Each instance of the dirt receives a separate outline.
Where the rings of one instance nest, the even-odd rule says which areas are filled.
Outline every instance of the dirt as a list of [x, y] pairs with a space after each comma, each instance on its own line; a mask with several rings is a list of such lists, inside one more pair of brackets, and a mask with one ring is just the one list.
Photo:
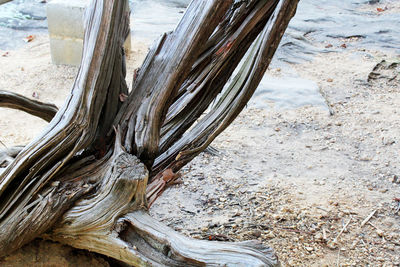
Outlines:
[[[368, 81], [368, 76], [375, 66], [384, 59], [388, 62], [400, 62], [400, 57], [383, 51], [376, 51], [343, 49], [339, 52], [317, 55], [312, 62], [291, 66], [300, 77], [316, 81], [329, 106], [332, 114], [320, 107], [306, 106], [295, 109], [273, 109], [264, 110], [248, 107], [230, 127], [211, 144], [219, 153], [203, 153], [182, 170], [184, 183], [170, 188], [156, 201], [150, 211], [152, 215], [175, 229], [193, 237], [203, 239], [233, 241], [257, 239], [274, 248], [285, 266], [400, 266], [400, 214], [398, 210], [400, 203], [393, 199], [400, 198], [400, 139], [400, 88], [396, 75], [400, 75], [398, 69], [387, 70], [377, 79]], [[9, 90], [61, 106], [73, 83], [77, 68], [68, 66], [56, 66], [51, 63], [48, 38], [37, 36], [21, 50], [0, 51], [0, 90]], [[7, 146], [26, 144], [46, 126], [46, 122], [21, 112], [0, 108], [0, 140]], [[128, 82], [130, 82], [134, 69], [139, 66], [147, 49], [143, 44], [134, 44], [134, 50], [128, 61]], [[276, 76], [284, 75], [281, 69], [270, 69], [269, 74]]]
[[67, 246], [48, 241], [40, 240], [38, 239], [25, 246], [9, 256], [2, 259], [0, 259], [0, 266], [5, 267], [23, 267], [27, 266], [42, 267], [75, 267], [79, 266], [86, 267], [92, 266], [99, 267], [111, 267], [107, 258], [87, 251], [77, 249]]

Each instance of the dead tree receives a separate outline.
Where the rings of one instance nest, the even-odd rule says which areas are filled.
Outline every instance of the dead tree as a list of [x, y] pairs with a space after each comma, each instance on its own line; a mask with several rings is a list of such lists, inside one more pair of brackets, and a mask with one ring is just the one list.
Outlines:
[[[191, 239], [175, 232], [150, 217], [147, 212], [149, 202], [153, 202], [174, 179], [174, 174], [201, 152], [233, 121], [249, 100], [266, 70], [290, 19], [294, 15], [298, 0], [206, 0], [193, 0], [174, 32], [163, 34], [150, 50], [129, 91], [125, 79], [126, 74], [123, 44], [129, 30], [129, 12], [123, 1], [93, 0], [87, 11], [85, 22], [86, 28], [82, 61], [70, 95], [59, 111], [52, 105], [34, 101], [9, 92], [0, 91], [0, 105], [26, 111], [50, 121], [43, 133], [26, 146], [13, 148], [0, 154], [0, 209], [0, 258], [38, 237], [55, 241], [106, 255], [135, 266], [181, 266], [226, 265], [273, 266], [278, 264], [276, 257], [270, 249], [256, 242], [222, 243]], [[230, 80], [233, 72], [239, 66], [239, 73]]]

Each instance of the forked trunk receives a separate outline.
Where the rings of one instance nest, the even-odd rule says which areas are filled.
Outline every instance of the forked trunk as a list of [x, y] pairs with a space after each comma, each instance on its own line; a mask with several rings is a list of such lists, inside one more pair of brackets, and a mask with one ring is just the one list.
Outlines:
[[[148, 202], [152, 203], [175, 178], [174, 174], [207, 147], [235, 118], [244, 107], [254, 92], [269, 64], [289, 21], [294, 14], [298, 0], [253, 0], [243, 1], [193, 0], [175, 31], [163, 35], [150, 50], [129, 92], [125, 80], [126, 71], [123, 44], [129, 29], [129, 12], [125, 1], [93, 0], [86, 13], [86, 29], [82, 62], [70, 96], [58, 112], [54, 106], [30, 100], [16, 94], [0, 91], [0, 106], [17, 108], [51, 121], [42, 134], [26, 146], [0, 153], [0, 257], [39, 237], [100, 253], [135, 266], [236, 266], [240, 265], [259, 266], [273, 266], [279, 263], [270, 249], [256, 242], [218, 243], [191, 239], [175, 232], [151, 218], [147, 213]], [[242, 60], [240, 71], [229, 83], [229, 78]]]

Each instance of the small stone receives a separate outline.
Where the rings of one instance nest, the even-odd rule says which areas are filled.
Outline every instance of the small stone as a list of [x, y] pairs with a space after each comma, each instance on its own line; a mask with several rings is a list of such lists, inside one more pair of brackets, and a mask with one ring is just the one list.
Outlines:
[[333, 79], [332, 78], [328, 78], [327, 81], [328, 82], [333, 82]]
[[315, 239], [319, 241], [323, 240], [323, 235], [321, 233], [317, 233], [315, 236]]
[[51, 186], [56, 187], [60, 184], [60, 181], [55, 181], [51, 183]]
[[378, 236], [383, 237], [384, 235], [384, 231], [380, 230], [381, 229], [376, 229], [376, 234], [377, 232]]
[[262, 234], [260, 230], [254, 230], [254, 232], [253, 230], [251, 234], [255, 237], [257, 238], [261, 236], [261, 234]]
[[331, 249], [336, 249], [337, 247], [337, 243], [333, 241], [328, 241], [327, 243], [327, 247]]
[[309, 252], [315, 251], [314, 250], [314, 248], [310, 247], [305, 247], [305, 250]]
[[355, 249], [359, 242], [360, 241], [357, 240], [353, 241], [352, 246], [351, 244], [350, 249]]
[[380, 262], [385, 262], [385, 259], [381, 257], [377, 257], [376, 260]]
[[269, 232], [264, 236], [268, 239], [272, 239], [276, 237], [273, 232]]

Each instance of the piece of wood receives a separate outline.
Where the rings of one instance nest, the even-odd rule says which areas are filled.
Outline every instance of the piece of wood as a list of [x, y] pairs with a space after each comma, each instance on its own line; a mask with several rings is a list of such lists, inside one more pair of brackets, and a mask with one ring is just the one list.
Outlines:
[[13, 0], [0, 0], [0, 5], [4, 4], [11, 1]]
[[39, 117], [49, 122], [50, 122], [57, 112], [58, 108], [53, 104], [44, 103], [33, 99], [30, 99], [21, 95], [8, 91], [0, 90], [0, 107], [4, 107], [8, 108], [17, 109], [28, 113], [35, 116]]
[[176, 172], [189, 162], [209, 145], [237, 116], [247, 103], [257, 87], [269, 64], [283, 34], [291, 18], [295, 13], [297, 5], [297, 1], [289, 0], [283, 1], [278, 1], [274, 10], [248, 54], [246, 59], [238, 73], [223, 93], [219, 100], [211, 109], [211, 110], [186, 132], [163, 153], [156, 158], [152, 169], [151, 178], [155, 174], [169, 168]]
[[345, 224], [339, 233], [335, 238], [333, 241], [335, 243], [336, 243], [338, 239], [347, 228], [351, 221], [352, 221], [352, 217], [350, 217], [349, 221]]
[[[134, 80], [132, 89], [129, 93], [125, 80], [126, 70], [123, 44], [129, 29], [129, 12], [125, 1], [92, 0], [85, 17], [86, 28], [82, 61], [70, 95], [65, 104], [52, 119], [42, 134], [22, 149], [0, 174], [0, 258], [39, 236], [106, 255], [136, 266], [158, 265], [177, 266], [231, 265], [275, 266], [279, 263], [272, 251], [263, 245], [252, 243], [212, 243], [190, 239], [175, 232], [150, 218], [147, 212], [147, 198], [153, 201], [168, 184], [173, 183], [177, 172], [204, 149], [232, 122], [247, 103], [260, 81], [296, 8], [298, 0], [242, 1], [193, 0], [175, 31], [163, 35], [153, 46]], [[225, 87], [233, 71], [242, 59], [244, 63], [236, 77]], [[157, 178], [148, 186], [151, 176]]]
[[152, 48], [145, 60], [133, 85], [132, 91], [128, 99], [126, 110], [118, 124], [127, 132], [124, 145], [128, 151], [137, 155], [150, 169], [159, 150], [160, 130], [172, 99], [177, 93], [179, 88], [186, 78], [203, 46], [215, 29], [223, 16], [231, 5], [231, 0], [227, 1], [209, 0], [211, 1], [192, 1], [179, 24], [173, 32], [163, 35], [160, 39]]
[[368, 222], [369, 222], [370, 219], [374, 216], [377, 211], [378, 210], [375, 210], [371, 212], [362, 222], [360, 226], [362, 227]]
[[[122, 64], [123, 50], [122, 46], [129, 26], [129, 13], [123, 1], [98, 0], [92, 2], [88, 9], [86, 20], [86, 28], [82, 62], [70, 95], [65, 104], [49, 124], [43, 133], [21, 151], [15, 159], [2, 173], [0, 179], [0, 256], [32, 240], [44, 232], [57, 221], [61, 214], [68, 210], [77, 199], [88, 192], [93, 187], [82, 188], [83, 183], [87, 183], [86, 178], [79, 181], [67, 181], [57, 186], [52, 186], [54, 177], [60, 176], [60, 172], [67, 171], [77, 161], [76, 157], [78, 153], [85, 149], [91, 149], [91, 145], [97, 142], [98, 132], [104, 124], [112, 125], [112, 120], [103, 122], [104, 111], [116, 113], [120, 105], [108, 96], [114, 96], [117, 100], [121, 87], [111, 87], [113, 77], [118, 80], [123, 78]], [[114, 70], [118, 71], [118, 75], [113, 75]], [[114, 64], [119, 64], [118, 68], [113, 68]], [[110, 101], [117, 104], [108, 105]], [[111, 93], [112, 89], [119, 93]], [[87, 179], [91, 176], [86, 173]]]

